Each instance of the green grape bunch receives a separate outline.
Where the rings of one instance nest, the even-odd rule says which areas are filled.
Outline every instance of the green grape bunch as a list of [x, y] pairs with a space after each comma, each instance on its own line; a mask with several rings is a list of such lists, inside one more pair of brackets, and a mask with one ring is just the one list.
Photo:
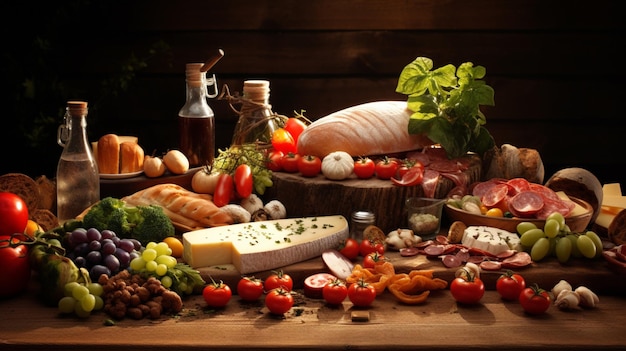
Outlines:
[[266, 167], [268, 159], [266, 150], [253, 143], [240, 145], [232, 145], [228, 148], [224, 150], [218, 150], [218, 154], [213, 163], [213, 170], [229, 174], [233, 174], [238, 166], [242, 164], [247, 164], [250, 168], [252, 173], [254, 190], [258, 195], [263, 195], [267, 187], [273, 186], [272, 175], [272, 171]]
[[103, 288], [99, 283], [93, 282], [81, 283], [74, 281], [66, 283], [64, 287], [64, 295], [58, 302], [58, 310], [63, 314], [69, 315], [73, 314], [81, 318], [88, 318], [93, 311], [103, 310], [104, 302], [102, 298], [103, 292]]
[[529, 252], [533, 261], [538, 262], [547, 257], [551, 256], [556, 257], [560, 263], [566, 263], [572, 258], [594, 258], [601, 257], [603, 248], [602, 240], [596, 233], [590, 230], [579, 233], [572, 232], [566, 223], [563, 214], [554, 212], [546, 218], [543, 228], [538, 228], [534, 222], [520, 222], [517, 226], [517, 231], [520, 236], [520, 243], [528, 253]]

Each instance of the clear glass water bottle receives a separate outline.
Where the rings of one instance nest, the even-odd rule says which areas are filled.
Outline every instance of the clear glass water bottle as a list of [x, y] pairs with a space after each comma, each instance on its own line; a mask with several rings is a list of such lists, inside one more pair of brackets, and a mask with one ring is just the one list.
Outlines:
[[58, 127], [57, 142], [63, 149], [58, 165], [56, 177], [57, 191], [57, 216], [60, 223], [73, 219], [90, 206], [100, 200], [100, 184], [98, 167], [93, 155], [87, 135], [87, 117], [88, 111], [87, 102], [79, 101], [68, 101], [64, 118], [64, 124]]
[[188, 63], [186, 66], [186, 101], [184, 105], [180, 110], [178, 115], [179, 127], [179, 144], [180, 150], [188, 159], [191, 167], [212, 165], [215, 155], [215, 122], [214, 113], [208, 103], [207, 99], [217, 96], [217, 92], [209, 94], [208, 89], [209, 86], [216, 86], [215, 76], [207, 80], [206, 73], [200, 70], [205, 63]]

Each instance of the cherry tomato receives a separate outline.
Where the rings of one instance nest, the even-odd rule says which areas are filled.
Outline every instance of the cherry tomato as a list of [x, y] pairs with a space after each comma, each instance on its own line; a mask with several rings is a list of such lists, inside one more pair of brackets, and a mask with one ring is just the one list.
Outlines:
[[281, 160], [281, 163], [282, 167], [285, 172], [293, 173], [298, 172], [298, 166], [299, 160], [301, 156], [298, 154], [291, 152], [285, 154], [284, 155]]
[[539, 288], [537, 284], [532, 285], [534, 286], [524, 288], [519, 296], [519, 301], [524, 311], [529, 314], [536, 315], [545, 313], [549, 308], [551, 304], [551, 300], [549, 295], [547, 291], [543, 289]]
[[222, 173], [219, 177], [217, 182], [215, 191], [213, 195], [213, 202], [217, 207], [221, 207], [229, 203], [234, 194], [234, 183], [233, 178], [230, 174]]
[[205, 287], [202, 292], [203, 297], [208, 306], [213, 307], [224, 307], [228, 303], [232, 296], [232, 292], [229, 286], [223, 283], [222, 281], [218, 282], [213, 281]]
[[385, 180], [391, 178], [397, 173], [398, 164], [395, 160], [385, 157], [377, 162], [376, 161], [375, 167], [375, 171], [377, 178]]
[[365, 281], [361, 278], [356, 282], [351, 284], [348, 288], [348, 299], [352, 302], [354, 306], [360, 307], [364, 307], [368, 306], [372, 304], [376, 297], [376, 291], [374, 287]]
[[306, 129], [307, 125], [302, 120], [298, 118], [292, 117], [293, 118], [288, 118], [286, 122], [285, 123], [284, 129], [286, 129], [290, 134], [295, 142], [297, 149], [297, 145], [300, 134]]
[[276, 150], [273, 150], [269, 153], [266, 165], [267, 168], [273, 171], [281, 171], [282, 169], [282, 159], [284, 155], [284, 153], [280, 151]]
[[419, 168], [412, 168], [403, 173], [401, 180], [392, 176], [391, 180], [395, 185], [402, 186], [414, 186], [422, 183], [424, 174], [423, 170]]
[[27, 245], [20, 244], [20, 235], [0, 236], [0, 298], [11, 297], [16, 295], [26, 290], [31, 277], [31, 269], [29, 261], [29, 251]]
[[9, 236], [13, 234], [23, 234], [26, 228], [29, 216], [28, 208], [24, 200], [19, 196], [10, 192], [0, 192], [0, 236]]
[[397, 171], [397, 177], [398, 179], [402, 179], [405, 173], [406, 174], [409, 170], [414, 169], [421, 169], [423, 173], [425, 167], [424, 166], [420, 161], [414, 160], [405, 159], [399, 165]]
[[291, 291], [293, 287], [293, 280], [290, 275], [286, 274], [281, 270], [279, 271], [275, 271], [269, 276], [265, 280], [264, 285], [265, 291], [269, 291], [278, 288], [282, 288], [288, 291]]
[[289, 153], [296, 153], [297, 151], [296, 144], [294, 139], [290, 133], [284, 128], [278, 128], [273, 132], [271, 142], [274, 149], [282, 152], [286, 154]]
[[476, 277], [456, 277], [452, 282], [450, 286], [450, 291], [455, 300], [461, 303], [466, 304], [475, 304], [479, 302], [483, 296], [485, 291], [484, 284], [480, 278]]
[[249, 301], [254, 301], [260, 298], [264, 292], [264, 288], [263, 281], [259, 279], [252, 277], [244, 277], [239, 280], [237, 287], [237, 293], [242, 300]]
[[266, 306], [272, 314], [281, 315], [289, 311], [292, 307], [294, 303], [294, 299], [290, 291], [282, 288], [275, 288], [268, 292], [265, 298], [265, 304]]
[[350, 260], [353, 260], [357, 258], [360, 252], [359, 242], [356, 239], [352, 238], [348, 238], [342, 242], [339, 247], [338, 250], [340, 253]]
[[378, 252], [379, 254], [383, 255], [385, 250], [383, 244], [379, 242], [372, 241], [368, 239], [363, 239], [359, 245], [359, 252], [361, 256], [365, 257], [369, 254], [374, 252]]
[[320, 299], [323, 298], [322, 291], [326, 284], [337, 279], [334, 275], [327, 273], [317, 273], [307, 277], [304, 281], [304, 290], [303, 288], [304, 295], [310, 298]]
[[354, 172], [356, 176], [360, 179], [369, 179], [374, 175], [375, 171], [375, 164], [373, 160], [369, 158], [365, 157], [361, 157], [355, 161], [354, 166]]
[[314, 177], [321, 173], [321, 165], [322, 161], [319, 157], [312, 155], [306, 155], [299, 158], [298, 163], [298, 170], [303, 176], [308, 177]]
[[375, 268], [376, 265], [385, 262], [385, 258], [384, 255], [376, 251], [370, 253], [364, 257], [363, 263], [363, 267], [366, 268]]
[[497, 279], [496, 284], [496, 289], [503, 299], [511, 301], [519, 299], [520, 294], [522, 290], [526, 288], [525, 279], [520, 275], [508, 270]]
[[344, 301], [348, 294], [348, 288], [345, 283], [341, 280], [337, 278], [329, 282], [323, 287], [322, 291], [322, 295], [325, 301], [329, 304], [335, 305], [340, 304]]
[[240, 198], [246, 198], [251, 195], [253, 187], [253, 177], [251, 169], [249, 165], [245, 164], [241, 164], [235, 169], [234, 176], [234, 183], [237, 194]]

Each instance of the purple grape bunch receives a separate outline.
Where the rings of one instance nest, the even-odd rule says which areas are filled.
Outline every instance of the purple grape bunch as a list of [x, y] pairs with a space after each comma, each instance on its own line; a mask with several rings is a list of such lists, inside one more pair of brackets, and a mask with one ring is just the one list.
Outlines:
[[105, 274], [110, 277], [129, 267], [131, 260], [139, 256], [142, 245], [138, 240], [118, 237], [115, 232], [108, 230], [99, 230], [95, 228], [77, 228], [70, 233], [67, 241], [69, 246], [67, 252], [67, 256], [80, 268], [86, 268], [89, 272], [92, 281], [97, 281], [101, 274]]

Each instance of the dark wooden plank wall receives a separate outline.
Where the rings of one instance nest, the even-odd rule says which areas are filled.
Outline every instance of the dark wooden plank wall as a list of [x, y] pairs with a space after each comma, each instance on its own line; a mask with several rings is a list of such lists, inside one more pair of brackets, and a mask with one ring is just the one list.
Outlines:
[[[146, 150], [176, 148], [176, 115], [184, 100], [184, 65], [188, 62], [202, 62], [220, 47], [227, 54], [213, 69], [220, 87], [224, 84], [239, 92], [245, 79], [259, 78], [271, 80], [271, 100], [274, 111], [287, 115], [304, 109], [308, 118], [315, 119], [342, 108], [369, 101], [405, 98], [394, 92], [398, 75], [404, 66], [418, 56], [431, 57], [437, 67], [450, 63], [457, 65], [469, 61], [487, 68], [487, 81], [495, 90], [496, 107], [485, 109], [487, 127], [498, 142], [539, 149], [549, 174], [563, 167], [583, 167], [592, 171], [604, 182], [625, 182], [624, 175], [616, 171], [625, 165], [622, 119], [625, 76], [620, 55], [624, 48], [623, 19], [617, 1], [601, 0], [577, 5], [569, 1], [430, 0], [271, 1], [142, 0], [130, 2], [113, 2], [82, 18], [66, 45], [73, 52], [58, 63], [68, 80], [89, 85], [120, 73], [120, 65], [131, 53], [144, 58], [156, 42], [165, 43], [169, 49], [154, 55], [143, 69], [139, 69], [124, 94], [93, 107], [91, 137], [108, 132], [138, 135]], [[217, 117], [218, 147], [227, 147], [236, 116], [223, 101], [212, 101]], [[85, 99], [100, 100], [88, 93]]]

